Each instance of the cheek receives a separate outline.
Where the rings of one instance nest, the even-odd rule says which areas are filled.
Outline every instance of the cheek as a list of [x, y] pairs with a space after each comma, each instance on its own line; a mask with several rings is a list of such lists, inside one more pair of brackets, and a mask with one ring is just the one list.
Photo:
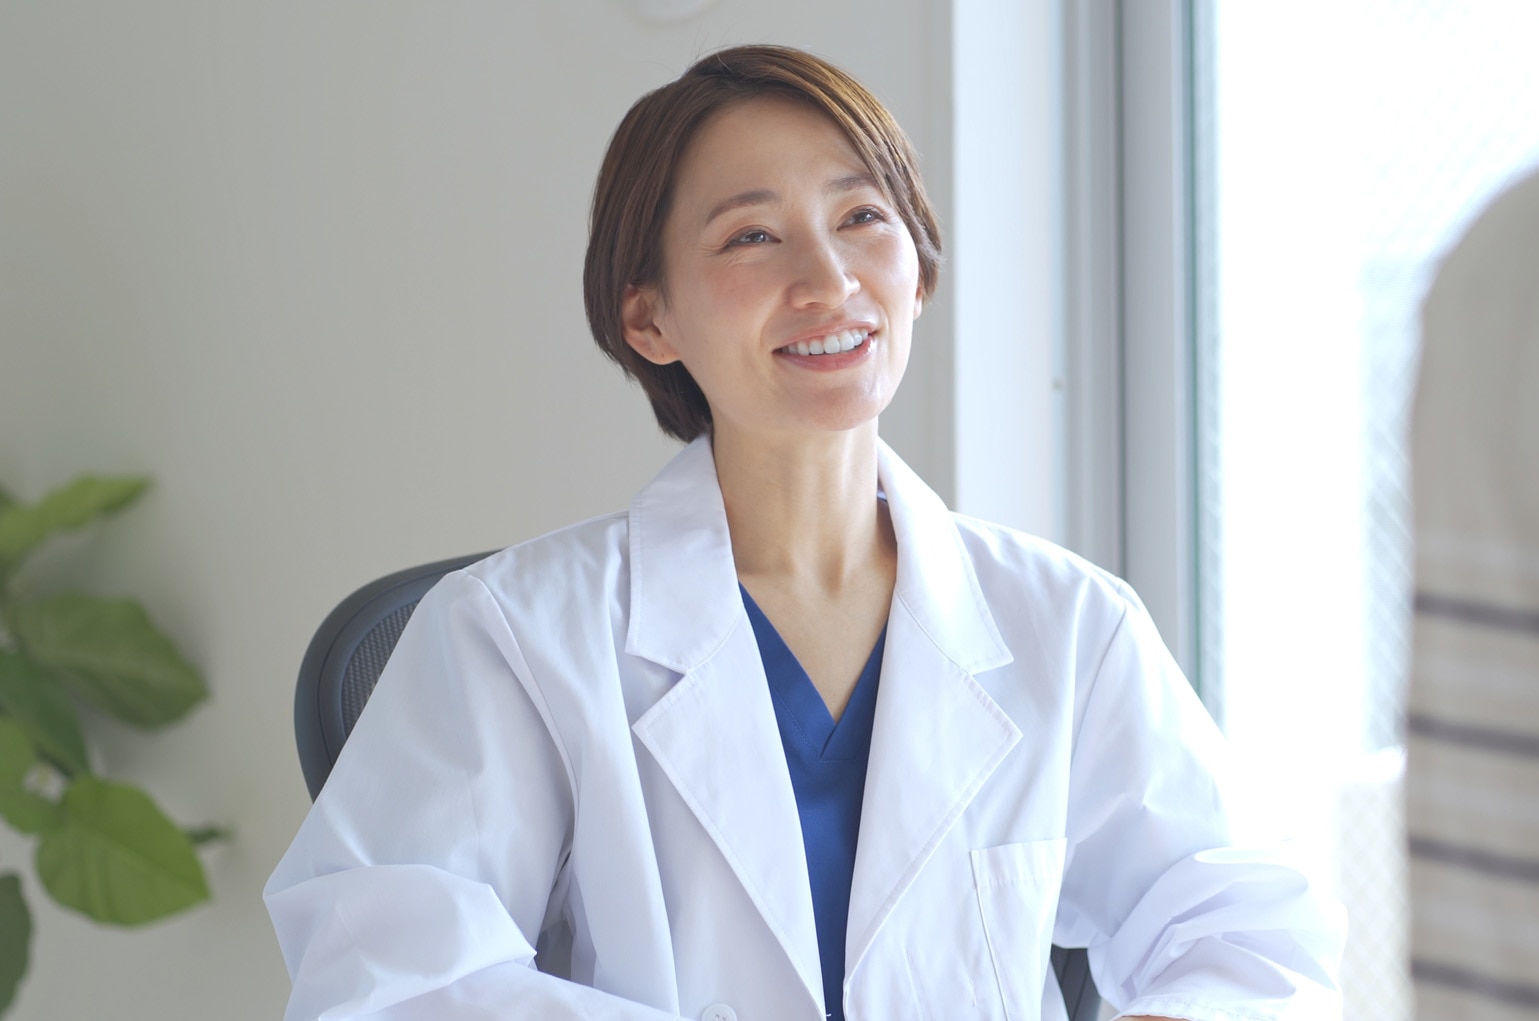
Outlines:
[[920, 264], [917, 249], [911, 237], [905, 236], [905, 246], [907, 271], [917, 289], [920, 275]]
[[711, 297], [714, 314], [724, 317], [743, 316], [772, 298], [779, 292], [777, 268], [769, 259], [760, 258], [753, 263], [730, 267], [702, 279], [702, 289]]
[[687, 324], [710, 324], [717, 327], [738, 315], [753, 303], [757, 293], [756, 284], [762, 285], [750, 268], [726, 266], [703, 269], [696, 267], [683, 271], [691, 275], [679, 288], [678, 321]]
[[918, 318], [922, 303], [922, 290], [918, 254], [912, 242], [906, 235], [895, 245], [890, 264], [889, 277], [889, 285], [896, 296], [912, 297], [913, 317]]
[[892, 273], [895, 279], [912, 279], [917, 282], [919, 271], [919, 261], [917, 248], [907, 229], [900, 229], [889, 234], [884, 238], [883, 253], [892, 269]]

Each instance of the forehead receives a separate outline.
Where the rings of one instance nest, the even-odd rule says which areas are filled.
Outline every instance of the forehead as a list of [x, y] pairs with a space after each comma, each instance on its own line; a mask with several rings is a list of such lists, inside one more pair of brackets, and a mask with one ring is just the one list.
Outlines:
[[710, 116], [700, 127], [686, 149], [678, 169], [674, 199], [676, 208], [710, 207], [725, 196], [760, 189], [778, 192], [799, 186], [822, 188], [831, 180], [869, 172], [857, 152], [833, 119], [810, 103], [789, 98], [759, 97], [729, 105]]

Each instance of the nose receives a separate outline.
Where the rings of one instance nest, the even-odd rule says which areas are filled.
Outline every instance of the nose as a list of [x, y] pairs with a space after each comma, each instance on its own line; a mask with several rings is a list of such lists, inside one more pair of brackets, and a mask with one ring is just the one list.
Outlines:
[[821, 238], [806, 244], [796, 263], [791, 292], [792, 302], [799, 307], [816, 307], [839, 308], [859, 290], [859, 282], [844, 254], [832, 239]]

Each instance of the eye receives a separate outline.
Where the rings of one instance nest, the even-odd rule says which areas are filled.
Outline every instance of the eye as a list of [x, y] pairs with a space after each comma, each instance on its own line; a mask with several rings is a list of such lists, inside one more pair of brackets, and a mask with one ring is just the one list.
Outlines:
[[887, 217], [881, 210], [873, 207], [864, 207], [851, 214], [848, 222], [855, 225], [860, 225], [886, 221]]
[[763, 229], [753, 228], [733, 237], [729, 242], [729, 246], [751, 246], [764, 244], [771, 240], [769, 233]]

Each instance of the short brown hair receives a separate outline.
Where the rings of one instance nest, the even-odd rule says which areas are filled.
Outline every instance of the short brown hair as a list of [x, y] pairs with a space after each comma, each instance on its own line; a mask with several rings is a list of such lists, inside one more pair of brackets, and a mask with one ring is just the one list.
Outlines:
[[769, 95], [806, 101], [835, 122], [899, 212], [917, 248], [922, 293], [928, 298], [937, 284], [941, 255], [940, 231], [924, 191], [912, 145], [885, 107], [853, 77], [811, 54], [787, 47], [756, 45], [725, 49], [700, 59], [678, 79], [643, 96], [630, 108], [610, 141], [595, 188], [584, 271], [584, 299], [590, 329], [600, 349], [643, 386], [662, 431], [685, 442], [711, 431], [711, 413], [704, 394], [681, 363], [653, 364], [631, 348], [624, 337], [621, 307], [626, 288], [663, 284], [662, 240], [678, 168], [695, 133], [710, 115], [730, 105]]

